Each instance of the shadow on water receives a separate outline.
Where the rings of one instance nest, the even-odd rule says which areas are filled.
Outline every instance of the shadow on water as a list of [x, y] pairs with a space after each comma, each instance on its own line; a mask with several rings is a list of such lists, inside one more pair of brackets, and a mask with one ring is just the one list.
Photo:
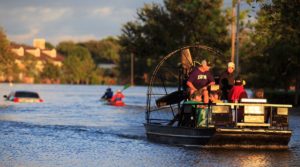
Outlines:
[[[67, 133], [69, 134], [73, 133], [74, 134], [80, 133], [86, 136], [101, 135], [111, 135], [117, 137], [121, 137], [130, 139], [134, 139], [145, 140], [146, 138], [143, 127], [132, 127], [120, 129], [97, 127], [84, 126], [64, 125], [37, 125], [29, 123], [22, 122], [6, 121], [2, 121], [1, 126], [5, 129], [1, 130], [5, 133], [13, 132], [15, 128], [16, 129], [21, 129], [25, 130], [20, 132], [24, 132], [25, 134], [29, 134], [36, 135], [36, 136], [40, 135], [61, 134]], [[71, 137], [73, 136], [69, 136], [67, 137]]]

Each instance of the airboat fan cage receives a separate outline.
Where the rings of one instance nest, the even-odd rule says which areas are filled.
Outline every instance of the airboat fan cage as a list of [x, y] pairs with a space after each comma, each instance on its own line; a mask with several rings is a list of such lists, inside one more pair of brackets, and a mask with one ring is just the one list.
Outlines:
[[182, 103], [188, 98], [186, 83], [189, 73], [194, 69], [196, 64], [199, 63], [204, 59], [211, 62], [212, 66], [211, 70], [212, 72], [220, 70], [221, 67], [224, 66], [224, 62], [221, 61], [224, 56], [221, 52], [213, 48], [203, 45], [190, 45], [192, 46], [187, 46], [174, 51], [165, 56], [158, 64], [155, 69], [153, 73], [148, 87], [147, 96], [147, 106], [146, 117], [147, 123], [166, 124], [173, 120], [176, 115], [180, 110]]

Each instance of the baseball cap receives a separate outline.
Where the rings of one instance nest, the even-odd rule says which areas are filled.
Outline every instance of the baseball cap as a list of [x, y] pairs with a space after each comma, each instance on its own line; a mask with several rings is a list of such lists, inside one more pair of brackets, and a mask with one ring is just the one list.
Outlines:
[[228, 68], [230, 68], [230, 67], [234, 69], [235, 68], [235, 64], [233, 62], [229, 62], [228, 64]]
[[204, 66], [211, 66], [211, 65], [210, 61], [204, 60], [202, 60], [201, 65]]

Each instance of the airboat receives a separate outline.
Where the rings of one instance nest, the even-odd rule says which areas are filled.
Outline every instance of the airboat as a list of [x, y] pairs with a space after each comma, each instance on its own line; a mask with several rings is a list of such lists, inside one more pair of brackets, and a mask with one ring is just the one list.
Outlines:
[[289, 108], [293, 106], [285, 104], [268, 104], [267, 99], [249, 98], [241, 99], [241, 101], [235, 103], [221, 102], [210, 102], [206, 104], [189, 100], [186, 84], [189, 74], [195, 67], [195, 61], [208, 60], [214, 65], [210, 71], [213, 73], [220, 71], [226, 62], [219, 61], [221, 57], [224, 57], [221, 52], [213, 48], [202, 45], [193, 45], [184, 47], [174, 51], [162, 58], [154, 70], [151, 77], [147, 92], [146, 121], [144, 124], [148, 140], [154, 142], [184, 146], [219, 147], [257, 148], [286, 149], [291, 138], [292, 132], [289, 128], [288, 119]]

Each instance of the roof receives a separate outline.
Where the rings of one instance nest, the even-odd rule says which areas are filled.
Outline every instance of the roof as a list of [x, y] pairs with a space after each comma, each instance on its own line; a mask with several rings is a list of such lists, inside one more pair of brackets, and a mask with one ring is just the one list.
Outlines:
[[[42, 60], [47, 60], [58, 61], [62, 62], [64, 60], [64, 56], [56, 52], [56, 57], [52, 57], [44, 53], [43, 51], [52, 51], [48, 49], [40, 49], [40, 56], [35, 58]], [[21, 47], [25, 48], [24, 49], [24, 53], [27, 50], [39, 49], [40, 48], [35, 48], [35, 47], [22, 44], [11, 43], [10, 45], [11, 49], [17, 49]], [[17, 59], [22, 59], [22, 57], [21, 56], [17, 56]], [[26, 53], [28, 53], [27, 51]]]

